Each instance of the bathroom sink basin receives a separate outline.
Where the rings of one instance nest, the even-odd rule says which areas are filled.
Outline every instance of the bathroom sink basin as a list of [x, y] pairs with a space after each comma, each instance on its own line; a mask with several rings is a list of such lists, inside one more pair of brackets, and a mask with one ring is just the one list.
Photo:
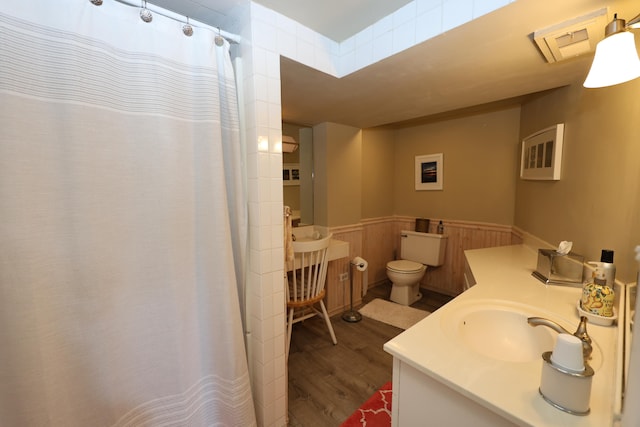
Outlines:
[[525, 305], [503, 301], [490, 300], [488, 301], [476, 301], [472, 304], [462, 304], [453, 308], [447, 315], [443, 316], [443, 326], [455, 339], [468, 348], [487, 357], [508, 362], [526, 362], [540, 360], [543, 352], [553, 350], [557, 333], [546, 327], [532, 327], [527, 322], [528, 317], [536, 316], [549, 317], [532, 307]]

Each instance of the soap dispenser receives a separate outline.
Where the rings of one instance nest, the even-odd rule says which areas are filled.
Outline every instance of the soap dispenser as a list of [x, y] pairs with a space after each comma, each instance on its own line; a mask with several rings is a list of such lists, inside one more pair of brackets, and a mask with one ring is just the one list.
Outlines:
[[592, 275], [592, 280], [585, 283], [583, 289], [580, 306], [586, 312], [598, 316], [611, 318], [615, 315], [613, 310], [615, 295], [613, 287], [608, 285], [604, 269], [602, 263], [594, 262], [588, 262], [596, 267]]

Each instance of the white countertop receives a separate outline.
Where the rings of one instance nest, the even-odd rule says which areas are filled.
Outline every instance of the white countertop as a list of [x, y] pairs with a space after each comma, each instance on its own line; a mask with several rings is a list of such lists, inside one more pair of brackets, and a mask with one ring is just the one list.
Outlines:
[[610, 426], [619, 403], [615, 397], [619, 382], [616, 381], [618, 352], [618, 328], [614, 326], [607, 327], [589, 324], [587, 329], [594, 342], [594, 357], [591, 365], [595, 371], [591, 394], [591, 414], [584, 416], [570, 415], [553, 407], [540, 396], [538, 391], [541, 376], [542, 358], [531, 362], [513, 362], [501, 361], [476, 353], [454, 338], [444, 327], [448, 316], [461, 304], [481, 304], [482, 300], [495, 299], [536, 306], [535, 315], [546, 314], [573, 333], [579, 322], [576, 304], [582, 294], [580, 288], [544, 284], [530, 275], [536, 268], [537, 251], [524, 245], [516, 245], [465, 251], [466, 256], [477, 284], [423, 320], [384, 345], [384, 349], [394, 357], [452, 388], [459, 393], [519, 425], [544, 426]]

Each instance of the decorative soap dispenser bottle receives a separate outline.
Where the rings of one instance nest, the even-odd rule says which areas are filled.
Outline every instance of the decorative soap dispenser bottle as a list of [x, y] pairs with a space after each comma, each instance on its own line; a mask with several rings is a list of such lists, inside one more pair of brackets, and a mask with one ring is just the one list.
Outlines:
[[613, 287], [608, 285], [606, 276], [601, 263], [595, 262], [588, 262], [596, 267], [592, 275], [592, 280], [585, 283], [583, 289], [581, 300], [581, 309], [588, 313], [603, 317], [614, 317], [614, 312], [613, 310], [615, 295]]

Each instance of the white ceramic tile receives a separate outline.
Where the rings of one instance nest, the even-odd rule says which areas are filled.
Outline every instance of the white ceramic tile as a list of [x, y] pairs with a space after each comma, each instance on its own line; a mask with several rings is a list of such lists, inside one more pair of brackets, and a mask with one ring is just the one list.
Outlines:
[[373, 39], [377, 38], [382, 35], [393, 30], [393, 20], [392, 15], [388, 15], [375, 23], [373, 26]]
[[257, 150], [260, 152], [269, 152], [269, 140], [270, 140], [268, 127], [263, 125], [256, 128], [257, 137], [255, 138], [257, 146]]
[[314, 46], [313, 44], [303, 40], [297, 40], [296, 58], [297, 62], [312, 67], [314, 64]]
[[[419, 15], [428, 11], [434, 8], [442, 6], [443, 0], [415, 0], [416, 5], [417, 9], [416, 13]], [[483, 1], [485, 0], [481, 0], [479, 1]]]
[[410, 20], [415, 19], [417, 12], [417, 7], [415, 2], [410, 2], [402, 7], [391, 14], [392, 16], [393, 28], [395, 29], [401, 26]]
[[443, 31], [447, 31], [472, 20], [473, 6], [473, 0], [446, 0], [443, 4]]
[[259, 250], [263, 251], [265, 250], [269, 250], [271, 247], [271, 227], [259, 227], [259, 239], [260, 239], [257, 246]]
[[263, 328], [265, 336], [272, 337], [273, 335], [273, 324], [272, 320], [273, 316], [273, 295], [264, 295], [261, 302], [261, 316], [258, 317], [262, 320], [263, 325], [266, 325]]
[[282, 182], [282, 178], [281, 174], [276, 178], [271, 178], [271, 194], [270, 201], [275, 202], [280, 205], [282, 205], [283, 199]]
[[[282, 263], [280, 268], [276, 270], [272, 273], [271, 281], [272, 285], [272, 291], [274, 294], [278, 293], [282, 294], [282, 298], [284, 299], [284, 267]], [[283, 250], [283, 258], [284, 256], [284, 248]]]
[[374, 59], [373, 50], [373, 42], [371, 41], [362, 45], [357, 48], [355, 54], [355, 65], [356, 69], [361, 69], [369, 65], [374, 62], [373, 57]]
[[266, 178], [270, 177], [270, 158], [269, 153], [259, 152], [258, 151], [257, 156], [258, 164], [257, 162], [258, 174], [258, 178]]
[[505, 6], [512, 2], [508, 0], [474, 0], [473, 11], [473, 17], [474, 19]]
[[[255, 372], [255, 368], [260, 365], [263, 364], [265, 359], [266, 359], [266, 355], [264, 354], [265, 348], [262, 342], [257, 339], [252, 332], [251, 337], [251, 341], [252, 353], [254, 356], [254, 360], [252, 364], [254, 373], [254, 378], [258, 377]], [[253, 323], [256, 321], [252, 318], [250, 318], [251, 326], [253, 329]]]
[[259, 275], [260, 273], [259, 256], [260, 250], [250, 249], [249, 252], [248, 260], [249, 264], [249, 270]]
[[286, 384], [284, 376], [282, 376], [274, 378], [275, 382], [274, 393], [275, 391], [275, 396], [284, 396], [286, 391]]
[[265, 403], [263, 407], [264, 421], [264, 425], [269, 427], [273, 426], [275, 427], [274, 423], [276, 418], [275, 413], [275, 404], [273, 398], [273, 388], [272, 386], [267, 390], [269, 391], [265, 390], [265, 393], [269, 393], [267, 399], [267, 403]]
[[268, 159], [268, 175], [265, 175], [271, 178], [282, 178], [282, 154], [278, 153], [279, 154], [271, 153], [267, 155]]
[[333, 56], [324, 49], [316, 47], [314, 53], [314, 68], [330, 75], [337, 76], [337, 64], [339, 63], [339, 59], [335, 56]]
[[340, 56], [343, 56], [350, 53], [354, 51], [356, 47], [355, 36], [353, 36], [349, 38], [340, 43]]
[[[261, 276], [261, 282], [260, 282], [262, 289], [263, 294], [270, 295], [272, 295], [274, 291], [273, 288], [274, 284], [272, 279], [273, 273], [266, 273]], [[280, 262], [279, 268], [283, 268], [282, 267]]]
[[268, 102], [276, 104], [281, 105], [281, 82], [279, 78], [269, 78], [267, 83], [268, 87]]
[[340, 57], [339, 77], [342, 77], [351, 73], [356, 70], [356, 58], [355, 51], [352, 51]]
[[[258, 316], [261, 313], [252, 313], [251, 317], [252, 321], [252, 335], [260, 342], [262, 346], [264, 346], [265, 336], [268, 338], [265, 334], [264, 327], [265, 323], [264, 319], [263, 319]], [[265, 350], [264, 356], [265, 358], [263, 363], [266, 363], [273, 358], [270, 358], [271, 354]], [[260, 297], [264, 299], [264, 296]]]
[[279, 13], [275, 12], [274, 13], [276, 16], [275, 25], [280, 29], [292, 34], [296, 34], [297, 29], [300, 25], [294, 20]]
[[[281, 354], [275, 357], [274, 364], [275, 370], [274, 375], [275, 373], [275, 378], [285, 377], [286, 375], [286, 359], [284, 355], [285, 354], [281, 352]], [[284, 349], [284, 341], [282, 344], [282, 348]]]
[[251, 2], [251, 8], [250, 12], [252, 21], [255, 20], [260, 20], [264, 22], [273, 22], [273, 20], [277, 19], [277, 14], [273, 10], [259, 4], [255, 2]]
[[248, 152], [246, 156], [246, 162], [245, 166], [246, 174], [247, 179], [257, 178], [259, 169], [258, 164], [258, 152]]
[[271, 249], [271, 259], [270, 263], [272, 267], [270, 271], [272, 272], [275, 271], [282, 270], [283, 268], [284, 253], [284, 249], [281, 245], [280, 247], [274, 248]]
[[274, 343], [276, 352], [275, 356], [278, 356], [278, 349], [280, 344], [282, 343], [284, 349], [284, 341], [286, 333], [286, 327], [285, 314], [282, 309], [284, 300], [284, 296], [281, 292], [280, 294], [274, 294], [274, 300], [273, 298], [274, 305], [281, 311], [272, 317], [273, 321], [274, 329]]
[[416, 28], [415, 19], [405, 22], [402, 26], [393, 29], [393, 49], [394, 53], [398, 53], [415, 45], [415, 38]]
[[267, 74], [268, 77], [272, 79], [280, 79], [280, 54], [276, 52], [265, 52], [265, 59]]
[[270, 338], [271, 339], [266, 339], [263, 343], [263, 344], [265, 348], [265, 356], [266, 358], [264, 363], [269, 362], [274, 360], [274, 340]]
[[252, 74], [264, 74], [267, 69], [267, 51], [260, 49], [256, 48], [252, 50], [251, 55], [247, 55], [250, 57], [250, 61], [253, 61], [253, 64], [249, 63], [245, 63], [244, 66], [246, 67], [245, 70], [252, 70]]
[[278, 45], [277, 32], [274, 26], [262, 21], [254, 20], [252, 24], [253, 42], [255, 47], [264, 49], [272, 52], [277, 51]]
[[[285, 324], [285, 314], [286, 306], [285, 295], [282, 289], [285, 285], [282, 285], [279, 292], [274, 289], [273, 296], [273, 306], [274, 334], [274, 338], [284, 333], [284, 329], [280, 328]], [[284, 270], [281, 270], [281, 273], [277, 277], [275, 272], [274, 275], [274, 281], [284, 284], [285, 280], [284, 274]]]
[[290, 33], [280, 30], [278, 30], [277, 33], [277, 50], [281, 55], [291, 59], [297, 60], [296, 53], [297, 41], [294, 35]]
[[355, 35], [355, 48], [357, 49], [364, 44], [370, 43], [373, 39], [374, 35], [373, 28], [372, 26], [369, 26]]
[[[255, 178], [247, 180], [247, 188], [248, 198], [251, 202], [250, 207], [258, 208], [259, 203], [253, 201], [258, 200], [259, 189], [258, 191], [259, 180]], [[255, 216], [249, 216], [249, 223], [253, 225], [258, 223]]]
[[390, 31], [382, 34], [374, 40], [373, 59], [376, 62], [392, 55], [393, 53], [393, 33], [394, 32]]
[[295, 32], [297, 40], [301, 40], [314, 45], [316, 44], [317, 40], [316, 32], [303, 25], [299, 24], [296, 27], [296, 32]]
[[416, 20], [416, 43], [420, 43], [436, 36], [442, 33], [442, 7], [436, 7], [418, 16]]
[[255, 74], [253, 81], [254, 91], [255, 100], [262, 101], [268, 101], [268, 83], [267, 85], [268, 80], [266, 75]]
[[257, 126], [262, 127], [269, 127], [269, 104], [265, 101], [259, 101], [259, 100], [254, 103], [256, 114], [256, 118], [255, 116]]
[[[272, 229], [269, 241], [271, 245], [271, 247], [276, 248], [283, 248], [284, 245], [283, 240], [283, 225], [274, 225], [270, 228]], [[284, 254], [283, 252], [283, 256], [284, 258]]]
[[[281, 114], [282, 116], [282, 108], [280, 104], [269, 102], [268, 107], [269, 127], [273, 129], [280, 129], [281, 127], [282, 119]], [[281, 152], [281, 146], [279, 151], [277, 152]]]
[[[269, 208], [270, 222], [271, 226], [283, 226], [283, 216], [282, 203], [276, 201], [273, 202], [269, 203], [268, 210]], [[279, 179], [277, 183], [280, 193], [282, 190], [282, 183]], [[282, 242], [275, 247], [283, 247]]]
[[253, 294], [251, 298], [249, 298], [249, 302], [248, 306], [252, 317], [261, 321], [265, 317], [262, 308], [262, 300], [261, 296]]

